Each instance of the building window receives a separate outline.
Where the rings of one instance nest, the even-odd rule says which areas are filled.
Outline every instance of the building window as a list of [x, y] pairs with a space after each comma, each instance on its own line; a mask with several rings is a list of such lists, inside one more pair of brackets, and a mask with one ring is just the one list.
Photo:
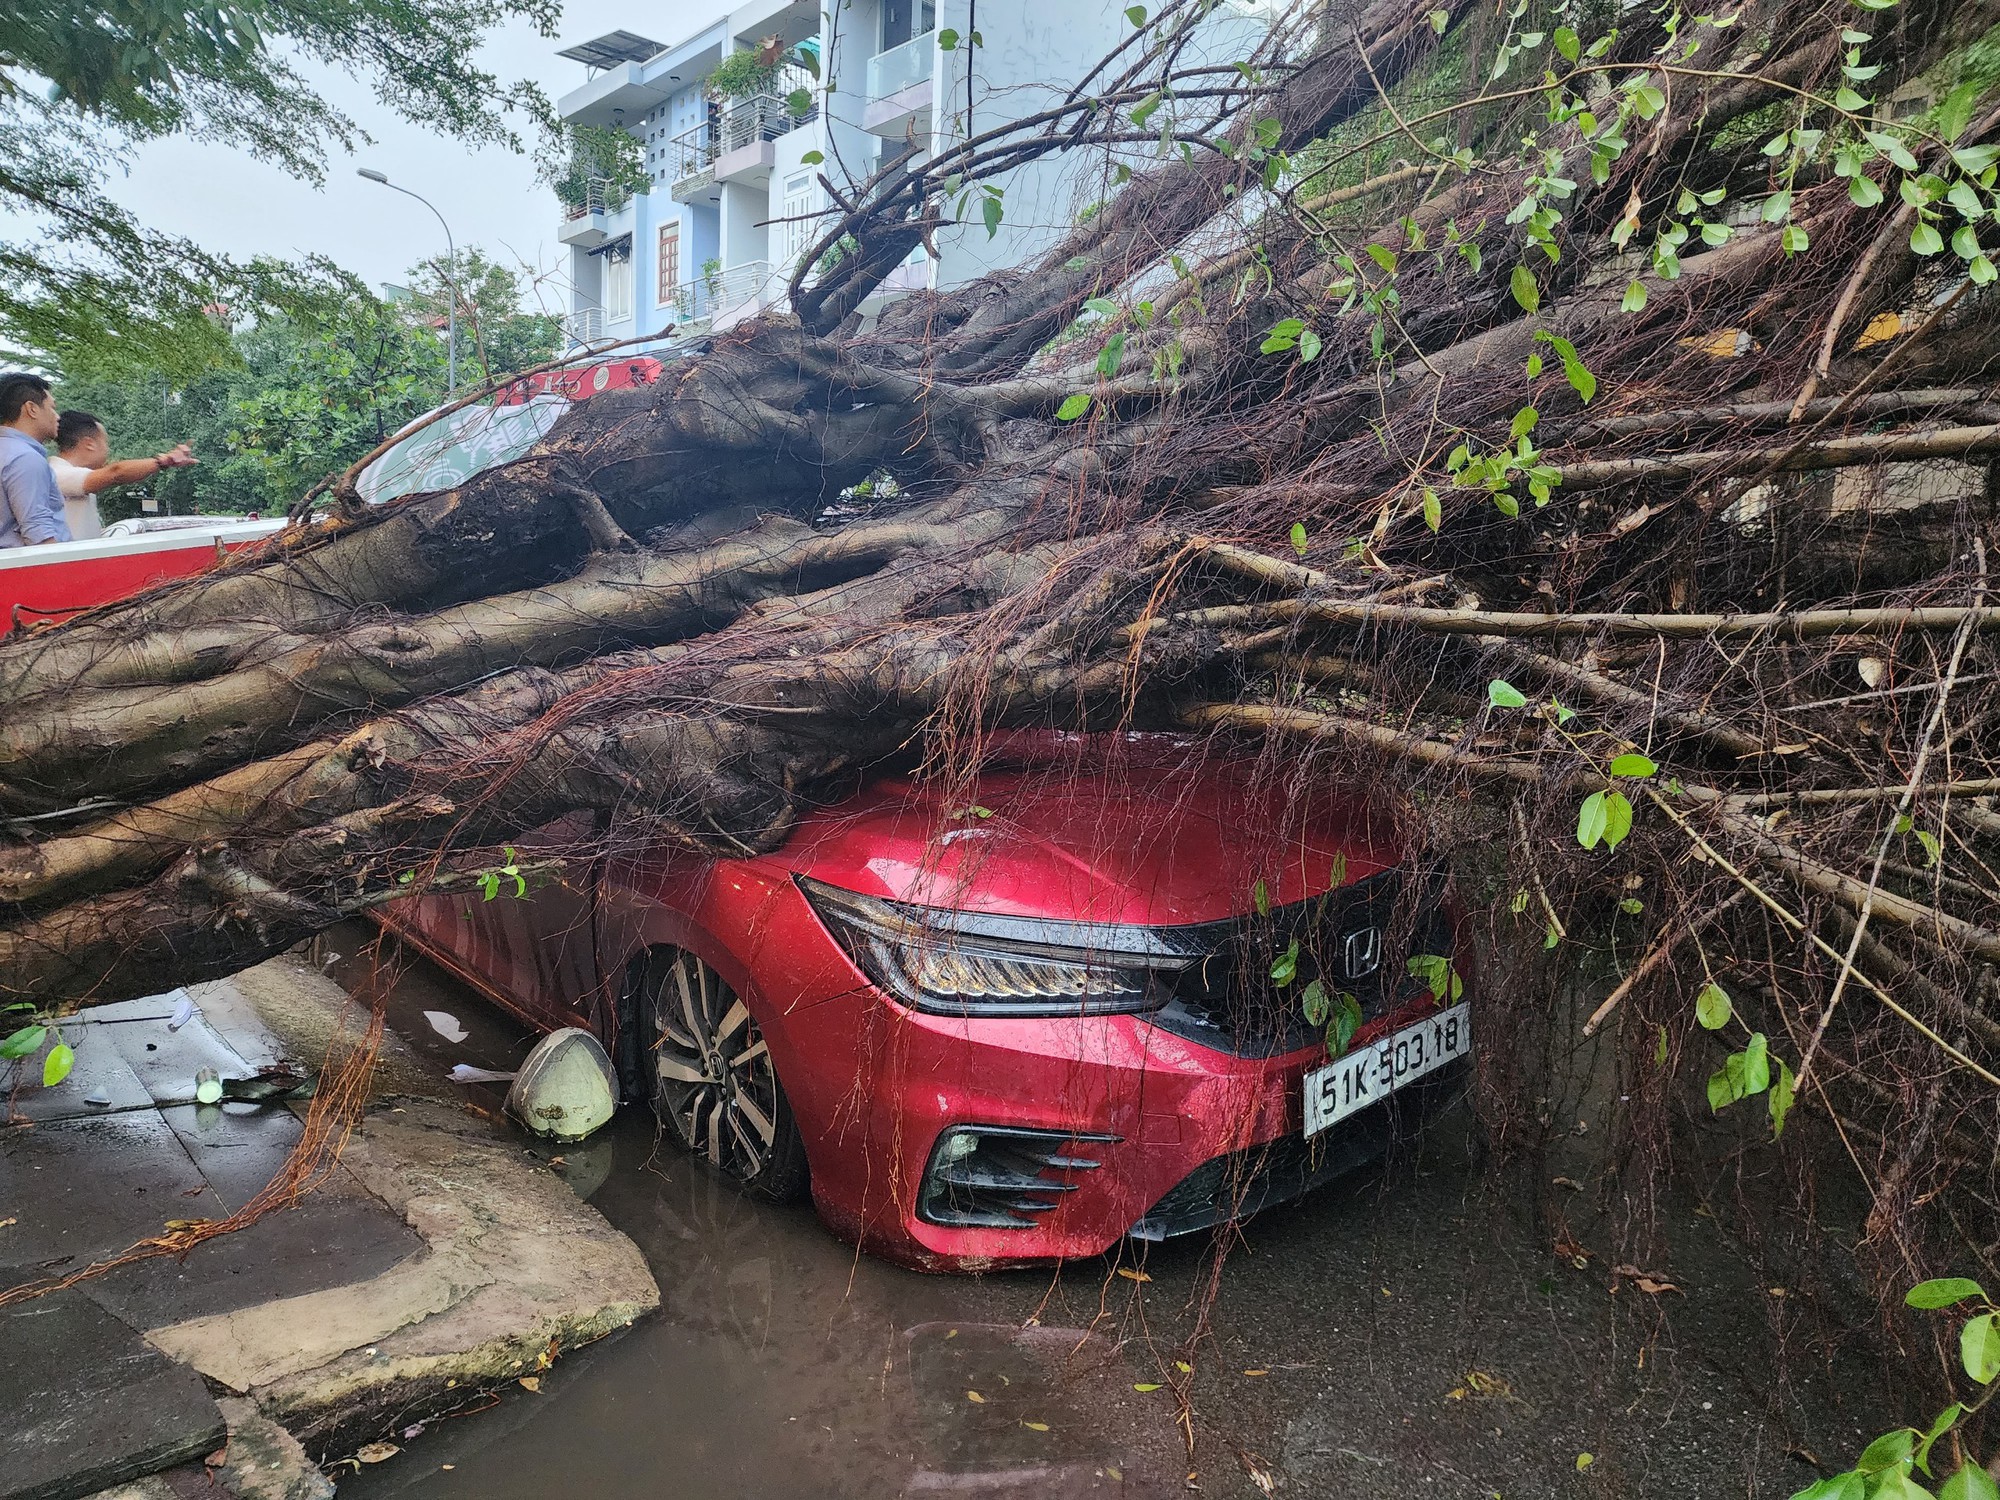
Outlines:
[[679, 224], [671, 224], [660, 227], [658, 245], [658, 288], [656, 302], [662, 306], [670, 303], [680, 282], [679, 253]]

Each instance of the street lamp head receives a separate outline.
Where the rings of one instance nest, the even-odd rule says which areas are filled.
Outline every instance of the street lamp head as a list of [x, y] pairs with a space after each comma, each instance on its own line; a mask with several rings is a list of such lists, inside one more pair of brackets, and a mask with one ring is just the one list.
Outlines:
[[365, 168], [358, 168], [357, 173], [360, 177], [385, 185], [389, 185], [389, 180], [385, 173], [375, 169]]

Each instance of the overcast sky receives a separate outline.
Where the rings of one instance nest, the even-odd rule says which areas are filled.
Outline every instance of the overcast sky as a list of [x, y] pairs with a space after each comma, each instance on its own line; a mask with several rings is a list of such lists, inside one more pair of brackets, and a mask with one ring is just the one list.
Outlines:
[[[375, 100], [369, 85], [335, 75], [325, 89], [331, 100], [365, 127], [376, 143], [328, 161], [325, 185], [317, 188], [234, 150], [178, 139], [151, 144], [135, 154], [130, 175], [110, 183], [111, 194], [144, 222], [233, 257], [324, 254], [372, 283], [401, 280], [412, 262], [443, 250], [442, 231], [422, 205], [356, 175], [357, 166], [375, 167], [438, 206], [460, 246], [477, 245], [497, 257], [553, 268], [560, 263], [555, 233], [559, 211], [551, 191], [536, 182], [530, 158], [493, 148], [475, 151], [407, 124]], [[504, 82], [532, 78], [553, 98], [585, 81], [582, 65], [555, 56], [556, 49], [624, 27], [661, 40], [671, 40], [682, 5], [669, 3], [637, 7], [605, 0], [567, 0], [557, 40], [543, 38], [523, 22], [492, 35], [481, 63]], [[556, 307], [567, 301], [552, 285], [549, 298]]]

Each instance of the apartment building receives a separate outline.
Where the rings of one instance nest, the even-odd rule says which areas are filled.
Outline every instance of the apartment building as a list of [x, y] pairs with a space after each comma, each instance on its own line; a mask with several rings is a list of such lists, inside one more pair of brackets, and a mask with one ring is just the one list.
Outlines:
[[[782, 301], [793, 269], [823, 231], [828, 199], [821, 175], [844, 191], [912, 141], [928, 152], [1051, 106], [1133, 27], [1126, 3], [1098, 0], [771, 0], [731, 7], [697, 2], [672, 8], [695, 23], [682, 37], [659, 40], [620, 30], [561, 52], [588, 69], [587, 81], [558, 102], [569, 122], [626, 131], [639, 141], [650, 191], [628, 195], [593, 180], [566, 207], [558, 237], [570, 252], [571, 338], [578, 342], [635, 338], [674, 325], [683, 332], [716, 330]], [[1054, 242], [1107, 187], [1111, 166], [1102, 153], [1069, 152], [1022, 166], [994, 180], [1005, 194], [997, 233], [978, 217], [936, 235], [936, 257], [917, 249], [863, 307], [864, 314], [915, 287], [949, 289], [995, 268], [1023, 264]], [[1237, 0], [1218, 8], [1210, 51], [1244, 57], [1254, 45], [1269, 4]], [[741, 52], [779, 64], [773, 71], [728, 62]]]

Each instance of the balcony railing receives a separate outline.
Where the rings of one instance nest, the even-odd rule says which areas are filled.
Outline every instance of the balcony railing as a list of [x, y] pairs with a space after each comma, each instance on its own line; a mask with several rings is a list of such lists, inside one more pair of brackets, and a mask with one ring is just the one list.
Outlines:
[[773, 304], [782, 296], [786, 283], [769, 260], [756, 260], [678, 285], [668, 306], [679, 322], [686, 323], [715, 319], [741, 309], [757, 310]]
[[715, 160], [721, 149], [716, 121], [710, 120], [669, 139], [666, 146], [668, 180], [675, 187], [712, 171]]
[[925, 33], [871, 58], [867, 70], [867, 96], [870, 101], [881, 101], [931, 77], [936, 37], [935, 31]]
[[720, 125], [720, 151], [731, 151], [764, 141], [771, 141], [816, 118], [818, 114], [817, 95], [804, 113], [793, 113], [789, 93], [763, 93], [735, 101], [722, 111]]
[[630, 193], [607, 178], [593, 177], [586, 180], [582, 202], [565, 203], [565, 220], [573, 221], [597, 214], [613, 213], [622, 210], [630, 200]]

